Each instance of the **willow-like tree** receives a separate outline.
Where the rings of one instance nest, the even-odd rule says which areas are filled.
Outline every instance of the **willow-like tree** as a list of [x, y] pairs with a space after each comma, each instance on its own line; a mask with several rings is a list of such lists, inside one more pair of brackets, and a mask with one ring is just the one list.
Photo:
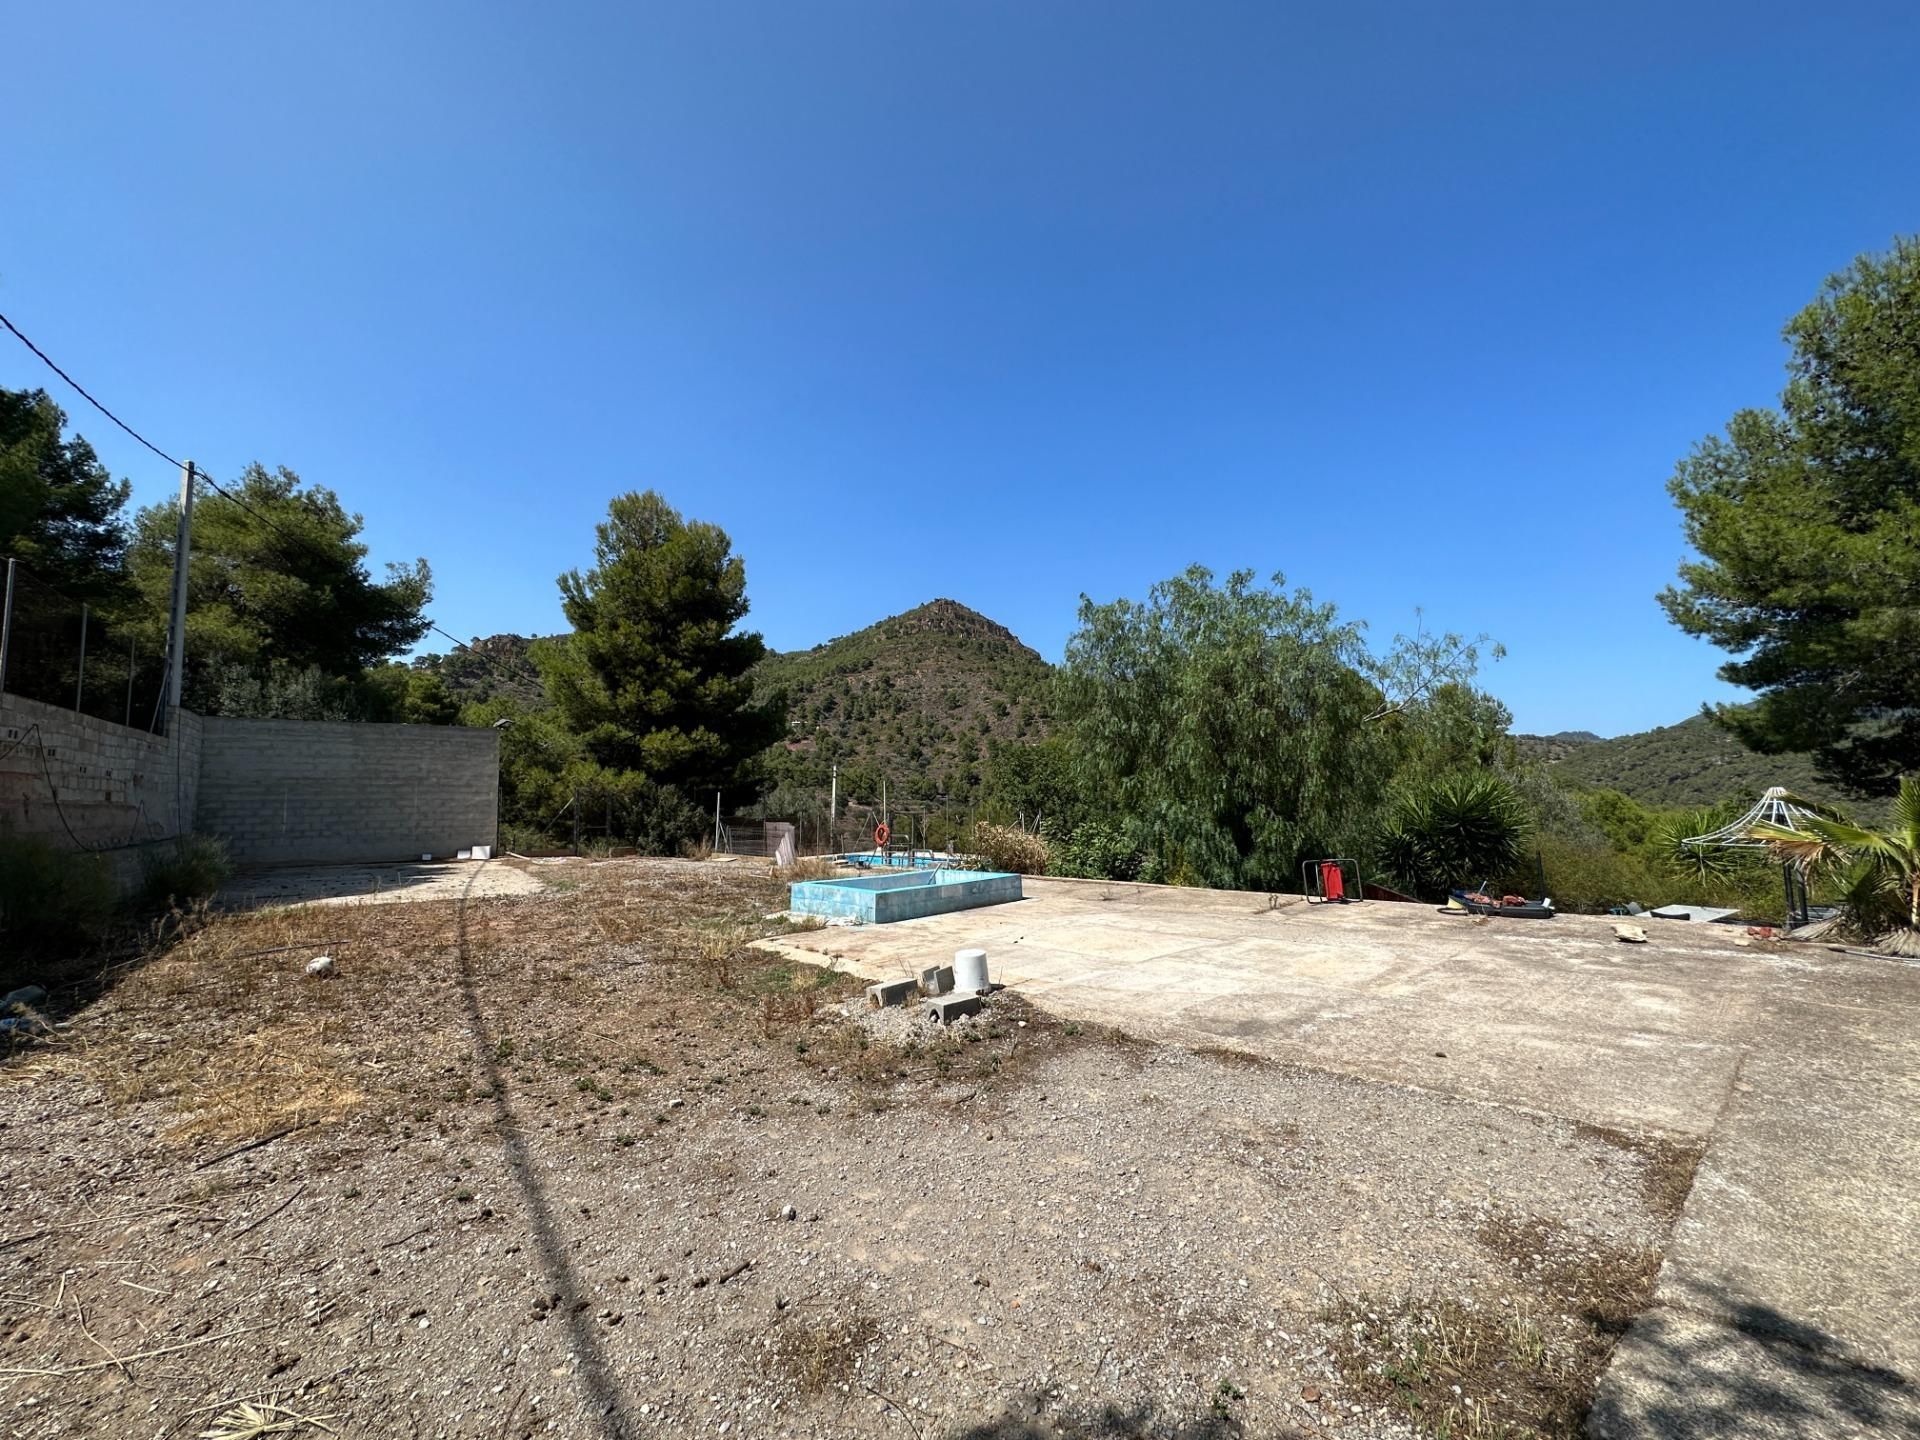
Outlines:
[[1282, 575], [1261, 586], [1249, 570], [1216, 584], [1211, 571], [1198, 566], [1153, 587], [1145, 603], [1122, 599], [1102, 606], [1084, 597], [1058, 680], [1056, 716], [1068, 727], [1089, 806], [1105, 806], [1147, 858], [1148, 877], [1266, 891], [1298, 887], [1301, 860], [1356, 852], [1369, 838], [1421, 710], [1441, 686], [1465, 682], [1476, 664], [1481, 643], [1452, 635], [1400, 637], [1385, 655], [1375, 655], [1365, 643], [1364, 628], [1302, 590], [1286, 592]]
[[616, 497], [597, 533], [594, 568], [561, 575], [559, 584], [572, 635], [536, 646], [533, 654], [556, 710], [610, 786], [635, 775], [689, 797], [736, 785], [784, 729], [784, 702], [754, 703], [749, 672], [766, 651], [761, 636], [735, 628], [748, 612], [744, 566], [720, 526], [682, 518], [659, 494], [649, 491]]
[[1659, 597], [1674, 623], [1734, 655], [1719, 671], [1722, 679], [1760, 692], [1755, 703], [1710, 712], [1750, 747], [1765, 753], [1811, 750], [1823, 777], [1866, 794], [1893, 795], [1903, 773], [1920, 770], [1920, 241], [1902, 240], [1886, 255], [1861, 257], [1788, 324], [1789, 378], [1777, 409], [1744, 409], [1682, 461], [1670, 484], [1697, 559], [1680, 567], [1680, 583]]

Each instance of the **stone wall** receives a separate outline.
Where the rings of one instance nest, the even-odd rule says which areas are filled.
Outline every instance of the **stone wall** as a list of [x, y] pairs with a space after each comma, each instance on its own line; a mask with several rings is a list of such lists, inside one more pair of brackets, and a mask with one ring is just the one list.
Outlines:
[[208, 718], [204, 719], [196, 828], [223, 841], [235, 863], [341, 863], [417, 859], [422, 853], [451, 857], [458, 849], [495, 843], [498, 787], [498, 734], [489, 728]]

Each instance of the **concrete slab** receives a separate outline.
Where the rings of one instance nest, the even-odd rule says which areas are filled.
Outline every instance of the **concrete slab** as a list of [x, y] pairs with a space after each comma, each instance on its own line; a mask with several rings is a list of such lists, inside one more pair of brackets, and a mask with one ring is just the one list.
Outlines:
[[1920, 1024], [1920, 967], [1799, 945], [1743, 946], [1727, 926], [1656, 925], [1646, 945], [1620, 946], [1606, 918], [1473, 921], [1413, 905], [1275, 906], [1264, 896], [1028, 879], [1025, 901], [993, 911], [790, 937], [775, 948], [872, 978], [912, 975], [961, 944], [985, 947], [995, 975], [1053, 1012], [1196, 1045], [1212, 1045], [1625, 1130], [1655, 1130], [1707, 1142], [1704, 1161], [1668, 1249], [1653, 1308], [1623, 1338], [1592, 1415], [1593, 1434], [1608, 1436], [1920, 1436], [1920, 1404], [1908, 1376], [1920, 1373]]
[[302, 904], [383, 903], [539, 894], [549, 891], [530, 864], [497, 859], [493, 860], [252, 868], [237, 872], [214, 898], [217, 906], [228, 910]]

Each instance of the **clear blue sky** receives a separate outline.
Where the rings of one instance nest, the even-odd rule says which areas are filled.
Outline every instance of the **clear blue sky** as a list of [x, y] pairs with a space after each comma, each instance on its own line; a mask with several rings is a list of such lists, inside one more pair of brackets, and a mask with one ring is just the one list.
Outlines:
[[[1717, 653], [1672, 631], [1653, 601], [1683, 552], [1664, 482], [1690, 443], [1781, 384], [1780, 324], [1856, 253], [1920, 227], [1920, 9], [1899, 3], [1600, 5], [954, 3], [410, 4], [12, 6], [0, 103], [0, 309], [155, 441], [225, 477], [252, 459], [290, 466], [364, 513], [375, 560], [428, 556], [436, 574], [435, 619], [460, 636], [560, 628], [555, 574], [584, 562], [609, 495], [646, 486], [729, 530], [747, 562], [754, 623], [780, 649], [813, 644], [940, 594], [974, 605], [1057, 659], [1080, 596], [1134, 595], [1191, 562], [1282, 571], [1389, 636], [1423, 606], [1432, 626], [1493, 633], [1511, 653], [1484, 677], [1525, 729], [1635, 730], [1680, 719], [1714, 696]], [[178, 483], [0, 335], [0, 385], [48, 385], [144, 504]]]

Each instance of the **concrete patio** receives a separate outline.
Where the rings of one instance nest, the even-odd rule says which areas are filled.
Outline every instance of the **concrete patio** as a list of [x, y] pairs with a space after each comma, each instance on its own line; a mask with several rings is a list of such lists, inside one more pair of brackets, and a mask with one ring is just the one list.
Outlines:
[[1658, 1132], [1706, 1141], [1706, 1153], [1670, 1246], [1654, 1303], [1621, 1341], [1589, 1422], [1599, 1436], [1920, 1436], [1920, 1404], [1907, 1377], [1920, 1370], [1920, 1138], [1920, 967], [1781, 942], [1747, 943], [1735, 927], [1648, 921], [1650, 944], [1621, 944], [1603, 918], [1475, 922], [1412, 905], [1310, 906], [1294, 898], [1029, 878], [1023, 902], [883, 926], [827, 929], [768, 944], [875, 980], [905, 977], [967, 945], [988, 950], [993, 976], [1053, 1012], [1195, 1046], [1211, 1046], [1623, 1130]]

